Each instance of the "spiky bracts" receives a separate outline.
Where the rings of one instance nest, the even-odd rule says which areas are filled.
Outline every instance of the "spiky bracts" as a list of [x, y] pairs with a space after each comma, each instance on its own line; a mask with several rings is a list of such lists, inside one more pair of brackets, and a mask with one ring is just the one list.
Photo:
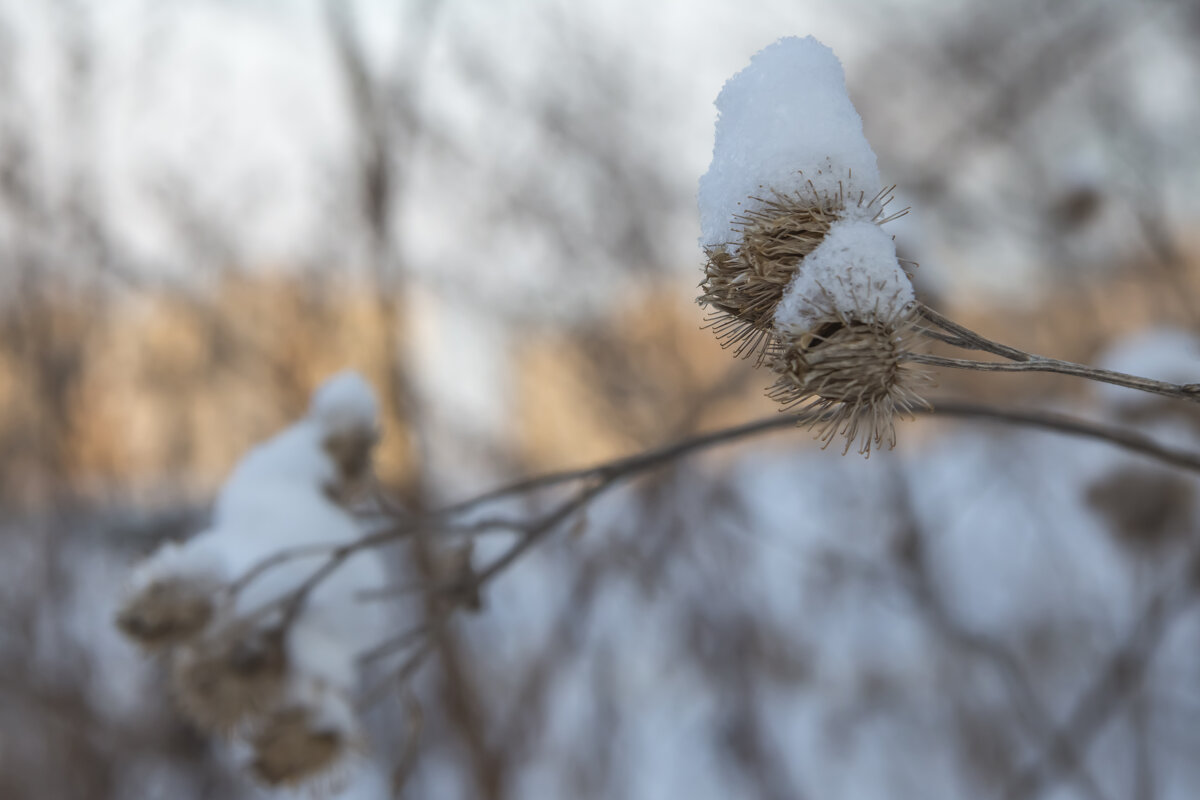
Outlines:
[[336, 782], [338, 775], [348, 756], [361, 751], [363, 744], [353, 710], [343, 692], [316, 684], [304, 688], [269, 715], [251, 740], [255, 755], [250, 767], [260, 781], [271, 787], [295, 786], [321, 780]]
[[914, 407], [927, 406], [918, 390], [929, 383], [928, 375], [904, 359], [920, 335], [913, 315], [887, 320], [862, 321], [836, 314], [812, 331], [784, 332], [769, 366], [778, 377], [767, 393], [789, 413], [799, 414], [802, 424], [808, 424], [826, 446], [839, 436], [845, 438], [845, 453], [857, 440], [860, 454], [868, 455], [873, 447], [895, 447], [895, 417], [908, 415]]
[[862, 131], [862, 121], [846, 90], [844, 70], [833, 52], [813, 38], [785, 37], [759, 51], [744, 68], [726, 82], [718, 97], [712, 161], [698, 188], [701, 240], [707, 259], [699, 302], [712, 312], [707, 321], [723, 344], [739, 357], [753, 358], [756, 366], [770, 365], [777, 377], [771, 395], [817, 430], [823, 442], [844, 435], [848, 447], [861, 438], [861, 452], [895, 441], [892, 417], [919, 402], [916, 390], [920, 383], [908, 369], [905, 352], [914, 341], [912, 316], [916, 303], [910, 279], [900, 264], [892, 238], [881, 230], [891, 190], [883, 188], [876, 157]]
[[279, 701], [288, 673], [288, 661], [285, 650], [284, 632], [278, 628], [264, 628], [236, 621], [181, 648], [174, 654], [171, 678], [177, 704], [182, 712], [199, 728], [226, 736], [236, 733], [241, 726], [265, 713]]
[[761, 365], [773, 341], [775, 312], [802, 259], [818, 246], [843, 210], [842, 198], [817, 196], [815, 190], [811, 198], [778, 195], [772, 199], [758, 200], [760, 207], [739, 217], [738, 224], [742, 237], [740, 243], [709, 248], [699, 302], [712, 310], [708, 323], [724, 347], [732, 349], [736, 357], [753, 358]]
[[774, 321], [777, 309], [806, 256], [818, 248], [837, 221], [850, 217], [882, 224], [899, 215], [887, 216], [885, 209], [891, 198], [889, 189], [869, 198], [862, 196], [847, 198], [841, 182], [835, 192], [821, 193], [810, 180], [804, 192], [748, 198], [752, 208], [735, 218], [734, 231], [740, 235], [737, 241], [706, 248], [705, 274], [698, 302], [712, 310], [705, 325], [714, 330], [722, 346], [733, 350], [737, 358], [754, 358], [760, 366], [777, 338]]
[[709, 249], [699, 302], [713, 310], [707, 322], [723, 345], [742, 358], [754, 358], [756, 366], [768, 365], [778, 377], [768, 393], [790, 413], [797, 413], [827, 446], [837, 436], [846, 438], [846, 451], [857, 441], [860, 453], [895, 444], [894, 417], [922, 404], [918, 390], [928, 379], [904, 359], [918, 340], [911, 286], [896, 257], [891, 240], [878, 227], [897, 216], [885, 214], [891, 191], [848, 199], [839, 182], [837, 192], [820, 193], [811, 182], [807, 191], [747, 200], [752, 209], [736, 218], [737, 241]]

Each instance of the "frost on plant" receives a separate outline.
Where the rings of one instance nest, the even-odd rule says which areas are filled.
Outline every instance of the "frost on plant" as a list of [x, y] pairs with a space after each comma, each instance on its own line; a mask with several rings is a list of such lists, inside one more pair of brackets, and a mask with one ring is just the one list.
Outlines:
[[148, 650], [164, 653], [169, 660], [172, 689], [181, 711], [203, 730], [246, 739], [256, 751], [252, 769], [264, 783], [290, 785], [326, 774], [356, 748], [361, 738], [351, 702], [359, 687], [356, 657], [384, 638], [386, 624], [378, 605], [360, 603], [357, 595], [383, 587], [386, 575], [378, 554], [373, 549], [356, 549], [335, 563], [329, 560], [333, 550], [359, 541], [362, 531], [345, 506], [370, 474], [371, 452], [377, 436], [376, 403], [369, 386], [355, 373], [343, 373], [327, 381], [315, 394], [307, 416], [246, 454], [220, 491], [210, 529], [181, 544], [167, 543], [134, 569], [117, 623], [121, 630]]
[[889, 219], [885, 209], [891, 193], [881, 185], [875, 155], [863, 135], [861, 120], [846, 93], [841, 65], [831, 51], [813, 38], [784, 38], [755, 55], [749, 66], [730, 79], [720, 93], [713, 160], [698, 189], [703, 243], [707, 259], [699, 302], [713, 311], [709, 321], [724, 346], [770, 367], [778, 376], [770, 394], [790, 410], [812, 411], [824, 442], [841, 435], [867, 453], [873, 445], [894, 445], [893, 418], [921, 402], [917, 390], [923, 380], [901, 358], [915, 340], [915, 298], [910, 280], [898, 261], [892, 239], [878, 227]]

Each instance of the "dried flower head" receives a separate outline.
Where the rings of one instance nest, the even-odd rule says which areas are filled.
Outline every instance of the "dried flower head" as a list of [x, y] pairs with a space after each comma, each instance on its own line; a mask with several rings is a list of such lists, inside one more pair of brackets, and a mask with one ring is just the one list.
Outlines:
[[229, 735], [242, 723], [263, 713], [276, 703], [281, 694], [287, 667], [283, 632], [277, 628], [265, 629], [240, 621], [176, 653], [172, 671], [172, 684], [180, 709], [200, 728]]
[[260, 781], [270, 786], [292, 786], [324, 778], [333, 778], [339, 765], [343, 764], [348, 756], [362, 747], [353, 712], [345, 698], [339, 691], [319, 687], [308, 691], [302, 700], [295, 699], [272, 712], [251, 740], [255, 755], [251, 768]]
[[118, 628], [127, 636], [148, 651], [159, 651], [175, 646], [196, 636], [208, 625], [214, 610], [213, 598], [226, 578], [225, 561], [198, 539], [185, 544], [166, 542], [132, 571], [125, 589], [125, 596], [115, 621]]
[[775, 192], [771, 198], [750, 198], [752, 209], [736, 217], [735, 231], [740, 234], [738, 241], [706, 248], [707, 260], [698, 303], [713, 310], [706, 322], [715, 332], [723, 347], [732, 348], [737, 357], [754, 357], [762, 364], [776, 338], [774, 319], [780, 303], [806, 257], [819, 247], [837, 221], [848, 216], [881, 224], [889, 219], [884, 210], [891, 196], [886, 190], [870, 198], [853, 197], [848, 210], [842, 182], [834, 192], [820, 192], [811, 181], [805, 191], [786, 194]]
[[903, 358], [920, 334], [912, 314], [891, 318], [863, 320], [835, 313], [809, 331], [786, 332], [774, 353], [771, 367], [778, 377], [768, 394], [783, 405], [785, 411], [799, 413], [826, 446], [837, 436], [845, 437], [847, 452], [856, 440], [860, 441], [859, 453], [869, 454], [872, 447], [895, 446], [894, 417], [909, 413], [914, 407], [927, 405], [918, 392], [929, 381], [928, 376]]
[[212, 583], [189, 575], [153, 581], [127, 599], [117, 614], [116, 623], [121, 631], [148, 651], [164, 650], [187, 641], [202, 631], [210, 621], [213, 611], [213, 594], [218, 587]]
[[322, 449], [333, 464], [334, 472], [331, 482], [324, 486], [327, 495], [336, 502], [345, 504], [361, 490], [370, 473], [372, 452], [379, 438], [378, 404], [369, 383], [357, 372], [343, 371], [326, 380], [313, 395], [307, 416], [316, 427]]
[[327, 435], [322, 442], [322, 448], [332, 461], [335, 467], [335, 476], [333, 482], [325, 486], [327, 495], [334, 501], [344, 505], [350, 501], [363, 490], [371, 473], [372, 455], [378, 440], [378, 433], [374, 428], [347, 429]]

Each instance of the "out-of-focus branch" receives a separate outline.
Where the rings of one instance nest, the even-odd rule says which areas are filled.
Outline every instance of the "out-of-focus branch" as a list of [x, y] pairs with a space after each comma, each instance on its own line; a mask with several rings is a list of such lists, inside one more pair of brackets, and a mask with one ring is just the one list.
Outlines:
[[[659, 448], [585, 468], [556, 472], [524, 479], [421, 516], [406, 516], [393, 526], [366, 536], [352, 544], [328, 547], [329, 557], [340, 562], [357, 550], [386, 544], [411, 535], [417, 523], [429, 530], [448, 530], [457, 535], [472, 535], [498, 528], [518, 534], [518, 540], [492, 563], [475, 574], [475, 587], [457, 587], [478, 589], [588, 503], [615, 486], [697, 452], [798, 424], [795, 416], [779, 415], [680, 440]], [[914, 409], [914, 415], [982, 419], [1016, 426], [1029, 427], [1103, 442], [1175, 467], [1200, 473], [1200, 454], [1168, 446], [1136, 431], [1046, 411], [1013, 409], [964, 401], [932, 400], [930, 409]], [[456, 516], [500, 500], [578, 481], [584, 484], [576, 493], [534, 520], [495, 518], [464, 526], [451, 523]], [[234, 584], [238, 591], [269, 569], [294, 559], [313, 555], [320, 546], [305, 546], [283, 551], [250, 570]], [[304, 591], [310, 591], [315, 584], [305, 581]], [[324, 564], [316, 571], [326, 575]]]
[[1200, 557], [1200, 545], [1193, 544], [1180, 567], [1147, 602], [1126, 639], [1111, 655], [1092, 683], [1081, 695], [1062, 726], [1044, 741], [1038, 754], [1030, 764], [1016, 775], [1003, 793], [1007, 800], [1035, 797], [1059, 776], [1067, 753], [1076, 753], [1082, 758], [1121, 705], [1129, 699], [1140, 685], [1173, 621], [1194, 605], [1197, 562]]
[[[897, 472], [894, 477], [894, 504], [901, 527], [897, 550], [899, 558], [907, 573], [907, 583], [914, 599], [932, 629], [952, 646], [989, 664], [1001, 678], [1018, 717], [1035, 737], [1044, 738], [1054, 736], [1054, 721], [1015, 654], [1000, 640], [968, 629], [958, 619], [938, 588], [928, 557], [925, 532], [912, 503], [911, 493], [905, 476]], [[1107, 796], [1086, 767], [1086, 761], [1069, 741], [1060, 754], [1064, 771], [1076, 776], [1083, 790], [1094, 800], [1104, 800]]]
[[918, 312], [931, 327], [922, 331], [925, 335], [952, 346], [974, 351], [984, 352], [1004, 358], [1007, 362], [978, 361], [919, 353], [905, 354], [905, 360], [925, 365], [996, 372], [1044, 372], [1062, 374], [1133, 389], [1172, 398], [1200, 402], [1200, 383], [1179, 385], [1032, 354], [991, 340], [955, 322], [922, 304]]
[[[332, 0], [325, 5], [332, 39], [345, 82], [352, 116], [359, 129], [358, 181], [361, 210], [368, 239], [369, 266], [375, 285], [374, 294], [382, 324], [381, 339], [387, 405], [406, 426], [406, 458], [410, 471], [405, 499], [411, 507], [421, 508], [425, 497], [423, 422], [419, 395], [409, 361], [401, 345], [402, 305], [406, 298], [401, 290], [406, 272], [396, 232], [396, 218], [406, 198], [407, 179], [405, 165], [421, 132], [413, 98], [430, 36], [412, 36], [399, 92], [393, 92], [372, 74], [349, 4]], [[392, 125], [390, 101], [402, 104], [404, 126]], [[432, 24], [438, 4], [430, 3], [422, 15], [425, 29]]]

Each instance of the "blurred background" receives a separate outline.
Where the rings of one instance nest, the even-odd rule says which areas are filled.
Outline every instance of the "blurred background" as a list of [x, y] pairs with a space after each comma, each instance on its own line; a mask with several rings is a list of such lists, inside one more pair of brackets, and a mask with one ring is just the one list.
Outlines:
[[[702, 262], [693, 194], [711, 153], [716, 92], [757, 50], [781, 36], [813, 34], [836, 51], [883, 172], [911, 213], [889, 225], [927, 303], [994, 339], [1033, 351], [1184, 382], [1200, 380], [1200, 139], [1200, 3], [1189, 0], [698, 2], [147, 0], [0, 2], [0, 798], [236, 798], [266, 796], [243, 777], [237, 753], [203, 739], [174, 716], [158, 668], [117, 637], [110, 621], [125, 570], [161, 541], [199, 531], [216, 488], [245, 449], [302, 414], [315, 384], [345, 366], [370, 376], [386, 408], [379, 478], [412, 507], [435, 507], [525, 474], [592, 463], [775, 412], [761, 392], [769, 379], [720, 349], [694, 302]], [[932, 419], [900, 425], [900, 448], [865, 459], [818, 449], [805, 431], [785, 432], [674, 465], [599, 502], [566, 533], [530, 553], [491, 586], [483, 610], [452, 625], [454, 657], [429, 664], [416, 685], [426, 724], [402, 795], [417, 798], [1194, 798], [1200, 791], [1200, 615], [1188, 577], [1200, 516], [1196, 479], [1095, 443]], [[937, 395], [1062, 410], [1136, 426], [1179, 446], [1200, 447], [1200, 417], [1175, 404], [1090, 389], [1058, 378], [940, 374]], [[398, 709], [384, 702], [374, 715], [375, 743], [338, 797], [389, 798], [391, 772], [410, 761]]]

